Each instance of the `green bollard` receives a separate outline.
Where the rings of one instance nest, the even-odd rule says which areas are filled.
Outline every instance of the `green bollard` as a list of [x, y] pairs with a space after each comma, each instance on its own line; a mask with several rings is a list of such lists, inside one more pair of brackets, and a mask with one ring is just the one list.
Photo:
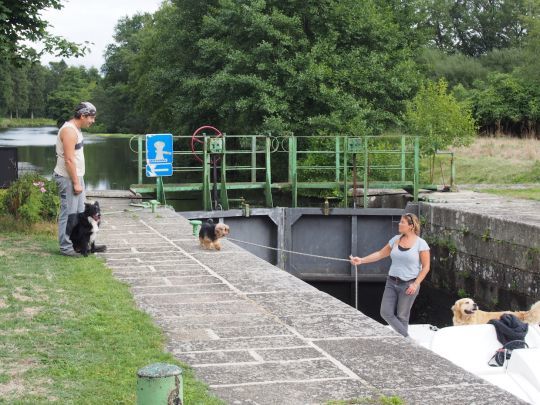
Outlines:
[[155, 213], [156, 207], [160, 204], [159, 201], [155, 200], [150, 200], [151, 208], [151, 212], [154, 213]]
[[154, 363], [138, 370], [137, 374], [138, 378], [137, 383], [137, 405], [183, 405], [183, 392], [182, 369], [175, 365], [160, 363]]
[[192, 231], [194, 236], [198, 236], [200, 225], [201, 227], [202, 221], [198, 220], [191, 220], [190, 223], [192, 225], [193, 229], [193, 231]]

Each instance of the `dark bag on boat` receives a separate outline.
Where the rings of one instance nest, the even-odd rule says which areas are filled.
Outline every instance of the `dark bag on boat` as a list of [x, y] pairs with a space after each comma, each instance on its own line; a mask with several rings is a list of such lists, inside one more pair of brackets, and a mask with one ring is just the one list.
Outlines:
[[529, 348], [524, 339], [528, 331], [528, 324], [521, 321], [515, 316], [511, 314], [503, 314], [499, 320], [491, 320], [487, 323], [494, 325], [498, 339], [503, 345], [503, 347], [497, 350], [493, 357], [489, 360], [488, 365], [495, 367], [502, 366], [506, 360], [511, 357], [512, 349]]
[[506, 360], [510, 359], [513, 349], [529, 348], [526, 342], [522, 340], [515, 340], [507, 343], [501, 348], [496, 351], [492, 358], [488, 361], [488, 365], [494, 367], [498, 367], [503, 366]]

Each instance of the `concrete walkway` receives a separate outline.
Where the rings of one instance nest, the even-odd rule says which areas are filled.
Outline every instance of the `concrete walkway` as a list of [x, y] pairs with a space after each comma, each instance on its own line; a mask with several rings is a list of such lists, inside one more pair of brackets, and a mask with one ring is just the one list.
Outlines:
[[130, 285], [136, 302], [164, 331], [168, 339], [167, 349], [181, 360], [193, 366], [199, 378], [208, 384], [216, 395], [231, 404], [320, 404], [333, 399], [370, 398], [397, 395], [408, 404], [520, 404], [516, 398], [477, 378], [405, 339], [351, 307], [284, 272], [227, 241], [220, 252], [202, 251], [188, 221], [170, 209], [160, 209], [154, 214], [147, 209], [129, 213], [128, 200], [104, 198], [100, 200], [104, 214], [98, 242], [107, 244], [109, 249], [103, 256], [116, 277]]

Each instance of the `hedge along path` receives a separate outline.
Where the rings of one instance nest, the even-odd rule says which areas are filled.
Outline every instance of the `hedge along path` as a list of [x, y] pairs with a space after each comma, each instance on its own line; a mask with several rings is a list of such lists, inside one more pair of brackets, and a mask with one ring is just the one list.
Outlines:
[[133, 403], [135, 399], [136, 370], [153, 362], [166, 362], [181, 365], [184, 370], [185, 399], [191, 403], [218, 404], [218, 400], [208, 395], [206, 386], [194, 380], [190, 369], [164, 352], [164, 337], [147, 315], [136, 309], [127, 286], [115, 280], [100, 258], [73, 259], [59, 255], [56, 237], [46, 235], [36, 236], [13, 233], [0, 233], [0, 403], [79, 403], [92, 404], [115, 403]]

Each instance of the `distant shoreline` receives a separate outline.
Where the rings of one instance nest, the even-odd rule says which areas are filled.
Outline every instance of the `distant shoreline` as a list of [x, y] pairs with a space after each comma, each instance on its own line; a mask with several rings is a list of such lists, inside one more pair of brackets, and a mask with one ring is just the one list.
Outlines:
[[30, 118], [15, 118], [11, 119], [7, 118], [0, 118], [0, 129], [16, 128], [25, 127], [40, 127], [51, 126], [56, 127], [56, 123], [53, 119], [45, 118], [36, 118], [32, 119]]

